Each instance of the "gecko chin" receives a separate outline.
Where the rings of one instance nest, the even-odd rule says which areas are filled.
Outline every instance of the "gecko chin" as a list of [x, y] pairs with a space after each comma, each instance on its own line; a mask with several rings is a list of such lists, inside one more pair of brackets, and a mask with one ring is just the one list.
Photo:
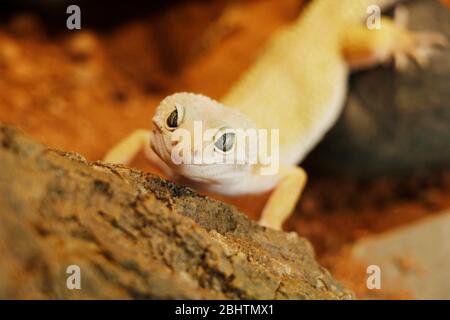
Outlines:
[[199, 165], [193, 164], [182, 164], [176, 166], [176, 172], [183, 177], [196, 183], [203, 183], [209, 186], [225, 186], [238, 183], [246, 174], [246, 170], [240, 166], [233, 165], [213, 164], [204, 165], [200, 164]]

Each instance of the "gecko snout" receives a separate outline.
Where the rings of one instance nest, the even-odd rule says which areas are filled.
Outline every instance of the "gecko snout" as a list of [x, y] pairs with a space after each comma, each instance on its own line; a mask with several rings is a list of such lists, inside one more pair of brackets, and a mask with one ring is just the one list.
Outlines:
[[152, 122], [154, 129], [156, 129], [161, 132], [162, 132], [162, 126], [160, 122], [161, 121], [157, 121], [159, 120], [155, 118], [152, 118]]

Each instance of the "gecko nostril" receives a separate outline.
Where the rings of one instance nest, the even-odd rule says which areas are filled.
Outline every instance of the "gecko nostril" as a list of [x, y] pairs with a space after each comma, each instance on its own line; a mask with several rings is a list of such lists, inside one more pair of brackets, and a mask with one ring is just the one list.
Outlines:
[[197, 157], [200, 153], [199, 149], [198, 148], [194, 148], [192, 153], [194, 157]]
[[154, 127], [153, 125], [153, 130], [152, 130], [154, 134], [161, 134], [162, 132], [161, 128], [155, 125]]
[[162, 126], [160, 122], [161, 121], [156, 120], [158, 119], [153, 118], [152, 121], [154, 127], [160, 131], [162, 131]]

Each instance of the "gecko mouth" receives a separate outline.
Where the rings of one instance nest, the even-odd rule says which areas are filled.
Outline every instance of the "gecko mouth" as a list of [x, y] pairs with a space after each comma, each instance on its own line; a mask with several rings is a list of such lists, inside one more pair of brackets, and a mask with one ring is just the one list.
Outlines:
[[190, 180], [201, 183], [206, 183], [210, 184], [219, 185], [227, 182], [236, 180], [237, 176], [237, 172], [236, 171], [226, 167], [217, 165], [199, 165], [190, 164], [188, 165], [182, 165], [178, 167], [178, 173], [184, 177]]
[[191, 181], [203, 184], [219, 185], [225, 183], [235, 181], [239, 178], [245, 169], [242, 166], [234, 164], [215, 163], [205, 162], [198, 162], [182, 163], [176, 164], [172, 158], [172, 152], [173, 148], [172, 144], [167, 141], [169, 137], [166, 136], [158, 130], [154, 128], [150, 146], [157, 156], [167, 165], [179, 175]]
[[166, 146], [164, 139], [164, 138], [161, 131], [155, 128], [154, 128], [152, 132], [152, 136], [150, 146], [151, 148], [158, 157], [164, 162], [168, 164], [169, 164], [166, 158], [168, 156], [169, 160], [170, 158], [170, 152]]

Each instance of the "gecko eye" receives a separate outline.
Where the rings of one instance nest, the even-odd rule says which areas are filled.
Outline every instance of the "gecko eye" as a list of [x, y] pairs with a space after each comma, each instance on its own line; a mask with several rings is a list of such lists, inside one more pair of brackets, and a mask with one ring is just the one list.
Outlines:
[[217, 151], [224, 152], [224, 153], [229, 152], [233, 148], [235, 141], [235, 133], [230, 130], [231, 129], [225, 128], [223, 128], [219, 130], [214, 139], [214, 145]]
[[184, 114], [184, 110], [181, 106], [177, 105], [175, 105], [175, 110], [172, 111], [169, 115], [166, 121], [166, 126], [168, 130], [173, 130], [178, 127], [181, 123], [183, 119]]

